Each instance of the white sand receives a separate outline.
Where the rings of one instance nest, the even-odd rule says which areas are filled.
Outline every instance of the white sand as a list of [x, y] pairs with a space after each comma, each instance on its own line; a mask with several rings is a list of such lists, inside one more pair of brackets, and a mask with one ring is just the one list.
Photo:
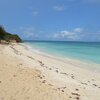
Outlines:
[[0, 45], [0, 100], [100, 100], [100, 74], [99, 72], [87, 69], [89, 65], [90, 66], [100, 66], [98, 65], [94, 65], [85, 63], [75, 60], [74, 61], [70, 59], [67, 60], [58, 58], [29, 51], [26, 47], [21, 44], [15, 44], [13, 45]]

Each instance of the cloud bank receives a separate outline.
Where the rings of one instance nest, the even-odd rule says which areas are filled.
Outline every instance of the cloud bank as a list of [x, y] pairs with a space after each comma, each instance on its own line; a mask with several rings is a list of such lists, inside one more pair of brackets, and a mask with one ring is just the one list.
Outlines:
[[52, 38], [59, 40], [65, 40], [68, 41], [66, 40], [71, 41], [100, 41], [100, 32], [91, 32], [93, 33], [89, 32], [88, 32], [82, 28], [76, 28], [71, 31], [67, 30], [60, 31], [55, 33], [54, 34]]
[[68, 41], [100, 41], [100, 31], [96, 32], [91, 32], [85, 31], [87, 30], [79, 27], [75, 28], [72, 30], [63, 30], [55, 32], [49, 33], [44, 32], [46, 31], [40, 31], [36, 29], [34, 27], [30, 27], [24, 28], [26, 27], [22, 28], [21, 29], [24, 36], [24, 39], [28, 39], [31, 40], [29, 39], [34, 40], [53, 40]]

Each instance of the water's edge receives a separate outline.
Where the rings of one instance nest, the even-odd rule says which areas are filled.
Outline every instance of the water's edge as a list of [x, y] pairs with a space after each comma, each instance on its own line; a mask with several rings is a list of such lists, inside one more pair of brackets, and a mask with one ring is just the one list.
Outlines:
[[[67, 57], [66, 58], [64, 57], [59, 56], [55, 55], [45, 52], [44, 52], [41, 50], [31, 46], [29, 44], [25, 43], [24, 44], [27, 49], [40, 55], [46, 56], [51, 58], [56, 59], [60, 61], [62, 61], [70, 64], [70, 63], [74, 62], [78, 64], [75, 66], [80, 67], [84, 66], [83, 67], [83, 68], [90, 69], [97, 71], [99, 71], [100, 73], [100, 67], [99, 69], [100, 64], [95, 63], [93, 62], [81, 60]], [[80, 66], [81, 65], [83, 66]]]
[[100, 52], [99, 53], [100, 49], [100, 43], [88, 43], [74, 42], [76, 43], [72, 42], [39, 42], [41, 41], [37, 42], [33, 42], [35, 41], [31, 42], [33, 41], [29, 42], [28, 41], [24, 43], [27, 44], [36, 49], [38, 50], [36, 51], [41, 51], [51, 55], [54, 55], [59, 57], [68, 58], [80, 60], [91, 63], [93, 62], [99, 64], [100, 64], [100, 56], [99, 58]]

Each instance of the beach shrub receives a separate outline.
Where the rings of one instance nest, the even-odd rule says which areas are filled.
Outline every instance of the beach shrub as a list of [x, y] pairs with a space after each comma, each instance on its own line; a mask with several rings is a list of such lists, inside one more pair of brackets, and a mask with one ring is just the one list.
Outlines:
[[16, 34], [12, 34], [5, 31], [5, 30], [1, 25], [0, 28], [0, 40], [6, 40], [4, 41], [10, 42], [11, 40], [15, 40], [17, 42], [22, 42], [21, 38]]

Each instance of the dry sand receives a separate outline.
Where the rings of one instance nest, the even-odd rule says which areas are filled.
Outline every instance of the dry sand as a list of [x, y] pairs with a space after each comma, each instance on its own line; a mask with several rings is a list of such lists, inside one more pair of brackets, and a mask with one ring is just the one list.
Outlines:
[[[100, 65], [87, 64], [79, 61], [67, 60], [62, 59], [41, 54], [32, 51], [32, 52], [26, 47], [22, 44], [12, 44], [10, 45], [0, 45], [0, 100], [100, 100], [100, 74], [99, 72], [87, 69], [88, 66], [98, 66]], [[82, 68], [83, 66], [87, 66], [86, 68]]]

